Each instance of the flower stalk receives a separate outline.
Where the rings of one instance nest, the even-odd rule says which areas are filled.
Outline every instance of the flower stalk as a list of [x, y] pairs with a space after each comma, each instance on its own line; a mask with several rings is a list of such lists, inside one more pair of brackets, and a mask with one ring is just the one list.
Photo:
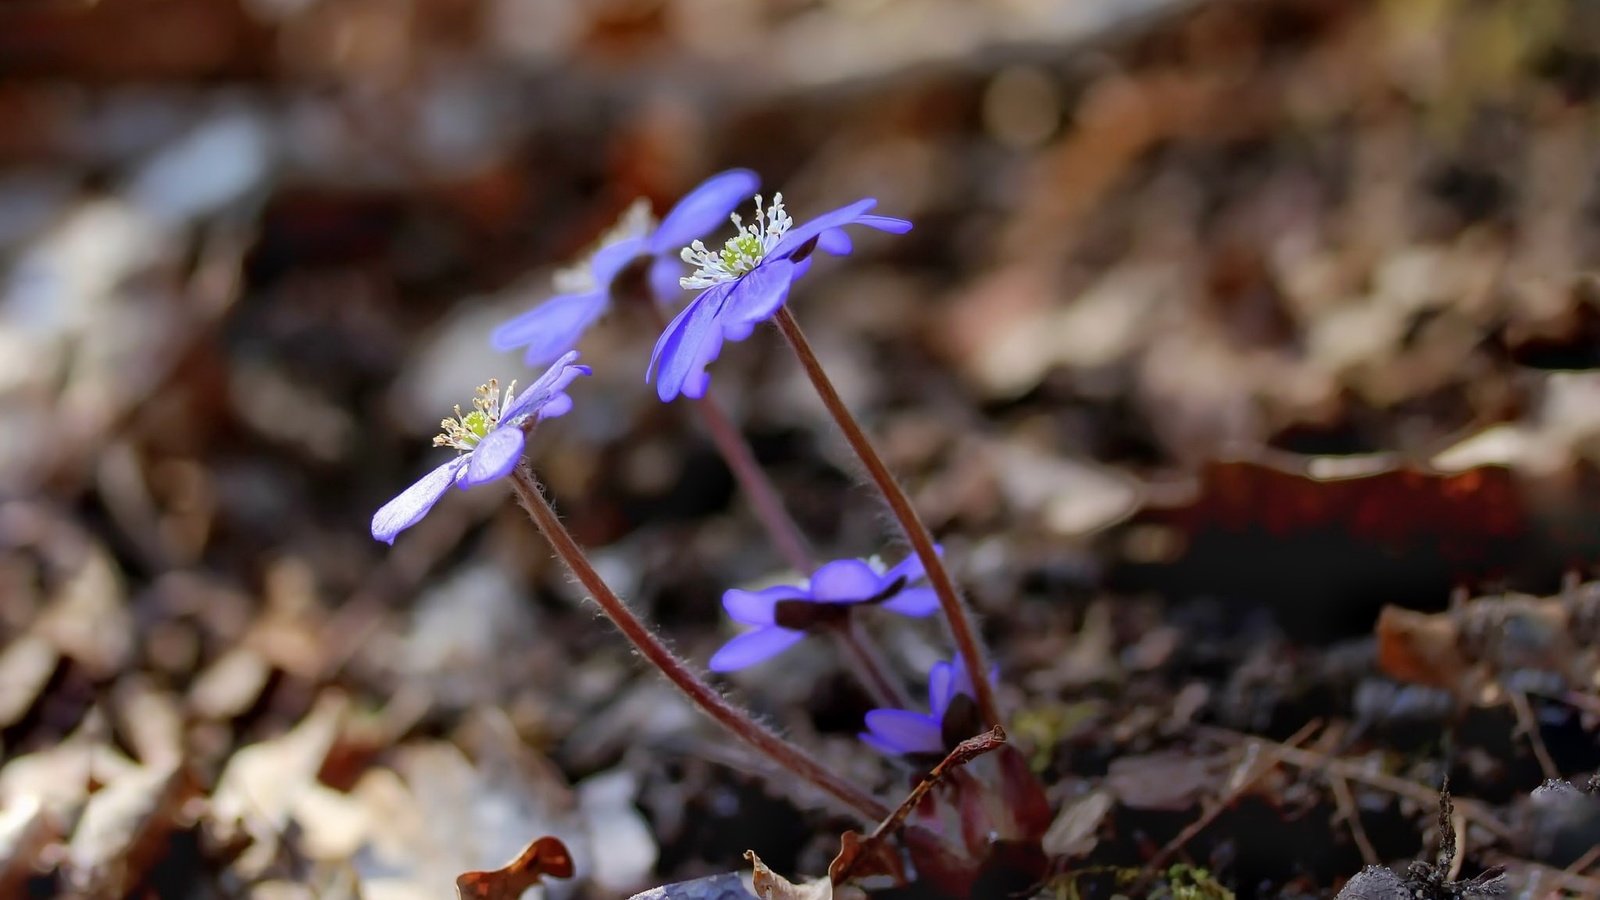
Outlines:
[[963, 660], [974, 690], [983, 724], [988, 727], [1003, 726], [992, 685], [987, 676], [988, 663], [971, 616], [939, 556], [931, 534], [870, 440], [842, 400], [787, 306], [780, 306], [773, 317], [820, 398], [854, 452], [885, 499], [926, 571], [929, 583], [937, 596], [956, 648]]
[[565, 565], [634, 648], [703, 712], [775, 764], [801, 778], [863, 819], [877, 821], [890, 814], [886, 806], [862, 790], [837, 776], [797, 746], [781, 738], [722, 695], [669, 649], [606, 584], [542, 493], [539, 483], [526, 461], [520, 461], [511, 476], [517, 498]]

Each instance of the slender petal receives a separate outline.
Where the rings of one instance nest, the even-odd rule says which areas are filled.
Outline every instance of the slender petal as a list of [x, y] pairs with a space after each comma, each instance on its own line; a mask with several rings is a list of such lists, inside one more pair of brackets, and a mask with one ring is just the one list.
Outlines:
[[707, 360], [702, 358], [706, 343], [714, 338], [719, 327], [716, 318], [728, 293], [737, 282], [716, 285], [704, 291], [673, 319], [656, 343], [647, 375], [647, 382], [655, 377], [658, 396], [663, 402], [670, 401], [683, 391], [685, 382], [702, 374]]
[[598, 293], [558, 295], [502, 324], [492, 332], [490, 342], [494, 349], [503, 352], [525, 346], [525, 360], [531, 365], [544, 364], [573, 348], [585, 331], [607, 308], [606, 294]]
[[557, 418], [569, 412], [573, 406], [573, 400], [569, 394], [564, 392], [553, 395], [538, 411], [538, 420]]
[[724, 593], [722, 602], [730, 617], [741, 623], [756, 626], [773, 626], [775, 604], [781, 600], [805, 599], [806, 595], [800, 588], [789, 586], [776, 586], [759, 591], [729, 590]]
[[759, 177], [748, 169], [733, 169], [712, 176], [686, 195], [664, 216], [651, 241], [651, 253], [671, 252], [705, 235], [723, 224], [738, 204], [752, 197], [759, 186]]
[[659, 303], [668, 303], [680, 298], [685, 292], [679, 281], [685, 270], [684, 264], [678, 258], [668, 255], [662, 255], [655, 258], [651, 265], [648, 278], [654, 300]]
[[940, 724], [935, 717], [898, 709], [875, 709], [866, 713], [864, 721], [868, 730], [884, 744], [895, 748], [900, 753], [941, 753], [944, 749]]
[[905, 588], [889, 600], [882, 604], [883, 608], [895, 613], [911, 617], [925, 617], [939, 610], [939, 603], [936, 593], [930, 588], [925, 587]]
[[810, 240], [828, 230], [852, 223], [876, 205], [876, 199], [866, 198], [823, 214], [788, 231], [768, 255], [768, 258], [783, 257], [793, 253]]
[[736, 282], [734, 289], [730, 292], [722, 314], [725, 338], [734, 339], [728, 332], [746, 336], [755, 325], [770, 318], [786, 300], [793, 278], [795, 264], [787, 259], [766, 260]]
[[713, 329], [702, 346], [690, 375], [686, 379], [682, 387], [682, 394], [696, 400], [703, 398], [708, 390], [710, 377], [706, 369], [718, 357], [725, 338], [719, 331]]
[[510, 473], [522, 454], [526, 438], [520, 427], [512, 426], [492, 429], [468, 455], [470, 461], [460, 481], [462, 487], [472, 487], [498, 479]]
[[[886, 582], [891, 582], [898, 578], [905, 578], [908, 585], [926, 579], [926, 572], [920, 557], [915, 553], [910, 553], [900, 562], [885, 572], [883, 577]], [[942, 557], [942, 548], [939, 544], [934, 547], [936, 554]]]
[[880, 590], [883, 583], [877, 573], [865, 562], [855, 559], [844, 559], [826, 563], [815, 571], [811, 577], [809, 587], [811, 595], [819, 602], [849, 602], [869, 599]]
[[822, 232], [818, 237], [817, 249], [835, 256], [842, 256], [849, 255], [853, 249], [853, 240], [848, 233], [841, 228], [835, 228]]
[[590, 262], [590, 269], [598, 291], [605, 293], [616, 274], [636, 258], [650, 250], [650, 244], [643, 236], [624, 239], [603, 247], [595, 253]]
[[[930, 669], [928, 687], [929, 707], [934, 718], [941, 720], [957, 692], [957, 675], [951, 663], [942, 661], [934, 664]], [[956, 662], [960, 662], [958, 653]]]
[[901, 748], [884, 740], [871, 732], [861, 732], [857, 734], [861, 740], [879, 752], [887, 756], [897, 756], [903, 753]]
[[714, 654], [709, 663], [709, 668], [716, 672], [731, 672], [762, 662], [782, 652], [804, 638], [805, 633], [776, 627], [763, 627], [737, 636], [726, 643]]
[[569, 351], [551, 364], [545, 372], [522, 392], [516, 396], [508, 406], [501, 411], [501, 423], [513, 424], [521, 417], [540, 412], [541, 408], [549, 403], [579, 377], [591, 374], [592, 370], [588, 366], [576, 364], [579, 354], [575, 351]]
[[469, 462], [466, 456], [458, 456], [435, 468], [382, 507], [374, 515], [371, 524], [371, 532], [374, 538], [392, 544], [399, 533], [422, 519], [456, 480], [457, 476]]
[[855, 220], [854, 224], [863, 225], [881, 231], [893, 234], [903, 234], [909, 232], [913, 226], [910, 221], [898, 218], [874, 215], [862, 215]]

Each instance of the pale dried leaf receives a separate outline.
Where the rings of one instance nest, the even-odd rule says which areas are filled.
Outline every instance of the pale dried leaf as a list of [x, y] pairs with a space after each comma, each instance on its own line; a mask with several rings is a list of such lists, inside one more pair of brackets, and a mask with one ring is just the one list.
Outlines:
[[825, 878], [797, 885], [770, 870], [753, 851], [746, 851], [745, 858], [752, 864], [754, 893], [761, 900], [834, 900], [833, 882]]
[[55, 647], [50, 641], [36, 635], [24, 635], [8, 645], [0, 656], [0, 727], [7, 727], [19, 721], [33, 705], [58, 666], [60, 657]]
[[1043, 837], [1042, 844], [1045, 853], [1054, 858], [1075, 858], [1091, 851], [1097, 842], [1096, 832], [1114, 805], [1114, 800], [1110, 792], [1103, 790], [1094, 790], [1080, 797], [1062, 809]]
[[90, 896], [121, 896], [133, 887], [163, 836], [171, 830], [189, 788], [185, 772], [175, 759], [163, 766], [154, 766], [131, 771], [92, 794], [75, 829], [67, 850], [66, 875], [75, 888]]

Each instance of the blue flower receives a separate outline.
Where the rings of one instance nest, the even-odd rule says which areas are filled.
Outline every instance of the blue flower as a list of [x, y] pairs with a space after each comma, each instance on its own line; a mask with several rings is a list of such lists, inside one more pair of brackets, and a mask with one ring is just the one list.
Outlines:
[[920, 561], [914, 554], [883, 573], [866, 561], [855, 559], [833, 560], [816, 569], [805, 586], [777, 586], [758, 591], [730, 590], [724, 593], [723, 605], [733, 620], [755, 627], [731, 639], [713, 655], [708, 667], [715, 672], [730, 672], [763, 662], [802, 640], [812, 630], [836, 623], [858, 605], [879, 605], [891, 611], [913, 617], [925, 617], [939, 609], [938, 599], [931, 587], [909, 586], [925, 579], [926, 573]]
[[[982, 729], [975, 700], [975, 691], [961, 656], [958, 652], [949, 662], [936, 662], [930, 669], [928, 688], [929, 714], [901, 709], [874, 709], [865, 714], [866, 730], [858, 736], [865, 742], [886, 755], [943, 757], [960, 741], [979, 733]], [[997, 677], [998, 671], [995, 667], [990, 674], [991, 682]]]
[[678, 314], [656, 342], [646, 379], [655, 380], [658, 396], [664, 403], [682, 394], [695, 398], [703, 397], [710, 380], [705, 367], [717, 357], [724, 341], [741, 341], [750, 335], [756, 325], [770, 318], [785, 301], [793, 282], [809, 268], [813, 247], [837, 255], [849, 254], [853, 246], [844, 226], [861, 225], [898, 235], [911, 229], [910, 221], [867, 214], [877, 203], [870, 197], [834, 210], [796, 227], [785, 211], [780, 193], [766, 209], [758, 195], [756, 223], [744, 227], [737, 215], [730, 216], [739, 232], [715, 253], [698, 240], [682, 251], [682, 259], [697, 266], [695, 273], [680, 280], [683, 287], [705, 289]]
[[398, 533], [419, 522], [453, 484], [464, 490], [508, 475], [522, 455], [529, 423], [560, 416], [570, 410], [573, 402], [565, 390], [578, 376], [591, 374], [590, 367], [576, 364], [578, 352], [569, 352], [559, 359], [523, 393], [514, 396], [515, 382], [508, 386], [502, 398], [495, 379], [479, 388], [473, 411], [463, 414], [457, 405], [455, 418], [442, 420], [443, 433], [433, 439], [436, 446], [451, 446], [461, 453], [430, 472], [378, 510], [371, 522], [372, 537], [392, 545]]
[[759, 178], [750, 170], [734, 169], [710, 177], [678, 202], [657, 225], [652, 222], [647, 203], [636, 203], [614, 229], [601, 238], [601, 246], [584, 265], [557, 274], [556, 284], [561, 293], [498, 327], [491, 335], [491, 345], [500, 352], [525, 347], [524, 358], [529, 365], [542, 365], [576, 346], [585, 331], [609, 309], [613, 279], [641, 259], [648, 260], [647, 278], [655, 298], [660, 302], [677, 295], [682, 267], [675, 254], [683, 245], [710, 232], [759, 186]]

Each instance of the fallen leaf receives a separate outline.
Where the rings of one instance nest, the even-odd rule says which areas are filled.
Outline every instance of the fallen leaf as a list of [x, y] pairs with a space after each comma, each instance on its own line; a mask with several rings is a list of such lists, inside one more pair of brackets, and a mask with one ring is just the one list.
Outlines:
[[541, 883], [543, 877], [570, 878], [574, 871], [573, 859], [566, 847], [558, 838], [547, 836], [534, 840], [515, 860], [499, 870], [467, 872], [459, 876], [456, 881], [458, 896], [464, 900], [518, 900], [528, 888]]
[[800, 885], [796, 885], [770, 870], [753, 851], [746, 851], [744, 856], [753, 866], [753, 885], [756, 896], [762, 900], [834, 900], [833, 882], [826, 877]]

